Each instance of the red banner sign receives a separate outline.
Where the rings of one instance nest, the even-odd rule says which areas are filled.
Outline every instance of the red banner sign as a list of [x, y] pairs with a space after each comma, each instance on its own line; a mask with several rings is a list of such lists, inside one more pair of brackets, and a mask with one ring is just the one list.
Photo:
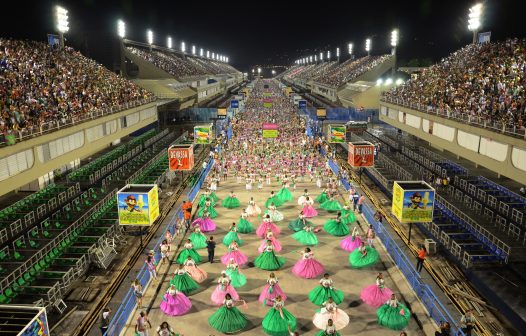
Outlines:
[[192, 170], [194, 166], [194, 160], [193, 145], [187, 145], [177, 146], [177, 145], [169, 148], [168, 151], [169, 163], [169, 167], [170, 171], [185, 171]]
[[373, 144], [366, 142], [357, 142], [355, 143], [349, 143], [348, 158], [348, 163], [353, 167], [370, 167], [374, 166], [374, 157], [375, 147]]

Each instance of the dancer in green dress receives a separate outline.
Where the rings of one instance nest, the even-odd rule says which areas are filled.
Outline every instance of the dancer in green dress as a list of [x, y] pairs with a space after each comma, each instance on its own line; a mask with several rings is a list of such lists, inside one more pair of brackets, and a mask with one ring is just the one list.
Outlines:
[[195, 225], [193, 233], [189, 236], [189, 240], [193, 243], [194, 249], [203, 249], [207, 247], [206, 240], [207, 240], [206, 236], [202, 233], [199, 225]]
[[234, 222], [233, 222], [230, 227], [229, 232], [225, 236], [223, 240], [223, 244], [228, 247], [233, 241], [236, 241], [239, 247], [240, 246], [242, 245], [242, 240], [240, 239], [238, 234], [237, 231], [236, 223]]
[[284, 307], [284, 303], [282, 300], [281, 296], [277, 296], [273, 303], [273, 307], [268, 311], [262, 322], [262, 326], [263, 330], [267, 335], [276, 336], [289, 336], [291, 331], [295, 331], [297, 322], [295, 317], [287, 310]]
[[271, 240], [267, 240], [267, 245], [262, 253], [256, 258], [254, 263], [256, 267], [261, 269], [270, 271], [277, 270], [285, 264], [285, 258], [281, 257], [275, 255], [273, 246]]
[[312, 223], [306, 219], [305, 215], [304, 215], [303, 211], [300, 211], [299, 217], [289, 223], [288, 226], [291, 230], [296, 232], [301, 231], [304, 227], [308, 225], [312, 226]]
[[401, 330], [405, 328], [408, 324], [411, 314], [408, 308], [397, 300], [395, 294], [392, 294], [391, 299], [381, 306], [377, 311], [378, 323], [381, 325], [394, 330]]
[[293, 199], [293, 196], [291, 192], [288, 190], [287, 183], [283, 183], [281, 188], [276, 195], [281, 201], [283, 203], [294, 200]]
[[338, 306], [343, 301], [344, 295], [343, 291], [334, 289], [334, 281], [330, 278], [328, 273], [325, 273], [322, 279], [319, 281], [320, 285], [314, 288], [309, 294], [309, 299], [314, 305], [320, 306], [327, 301], [330, 296], [333, 300]]
[[227, 267], [226, 272], [227, 276], [229, 276], [231, 280], [231, 284], [234, 288], [238, 288], [244, 286], [247, 282], [246, 276], [240, 271], [239, 267], [240, 266], [236, 263], [234, 258], [230, 258], [230, 260], [226, 267]]
[[243, 233], [251, 233], [254, 231], [254, 227], [252, 223], [247, 220], [247, 219], [249, 216], [245, 209], [243, 212], [240, 217], [239, 222], [237, 226], [238, 230], [238, 232]]
[[208, 189], [201, 194], [198, 204], [201, 208], [205, 206], [205, 202], [208, 200], [210, 200], [211, 204], [214, 205], [215, 205], [215, 201], [210, 197], [210, 192]]
[[338, 201], [334, 199], [334, 195], [331, 195], [328, 200], [327, 200], [323, 203], [319, 204], [321, 208], [326, 210], [329, 212], [337, 212], [342, 210], [343, 209], [339, 202]]
[[311, 226], [311, 225], [307, 224], [302, 230], [297, 232], [292, 235], [293, 238], [301, 244], [308, 246], [313, 246], [318, 245], [318, 239], [316, 235], [315, 235]]
[[331, 219], [327, 221], [324, 225], [324, 230], [331, 235], [341, 237], [339, 236], [344, 236], [349, 235], [350, 231], [347, 225], [342, 222], [341, 212], [338, 212], [337, 217], [336, 219]]
[[323, 189], [322, 193], [318, 196], [316, 197], [315, 201], [319, 203], [320, 204], [322, 204], [329, 199], [327, 196], [327, 189]]
[[184, 249], [179, 253], [177, 257], [176, 262], [180, 264], [184, 264], [185, 259], [186, 261], [189, 255], [196, 263], [201, 263], [202, 259], [195, 249], [190, 239], [188, 239], [186, 243], [183, 245]]
[[204, 213], [208, 213], [210, 218], [216, 218], [218, 215], [217, 211], [214, 208], [210, 199], [208, 198], [205, 202], [203, 207], [201, 207], [198, 213], [199, 218], [200, 217], [204, 217]]
[[247, 317], [234, 306], [239, 303], [245, 303], [242, 300], [238, 301], [234, 301], [231, 296], [231, 295], [227, 293], [224, 300], [223, 304], [213, 315], [209, 317], [208, 321], [210, 326], [218, 331], [223, 333], [228, 334], [236, 333], [242, 330], [246, 327], [248, 321]]
[[344, 205], [342, 210], [341, 213], [341, 219], [343, 224], [350, 224], [355, 222], [356, 220], [356, 218], [353, 211], [351, 209], [349, 205]]
[[265, 207], [268, 209], [273, 202], [274, 206], [278, 207], [283, 205], [283, 203], [280, 198], [275, 195], [274, 191], [271, 191], [270, 197], [269, 197], [265, 203]]
[[222, 206], [229, 209], [234, 209], [239, 207], [240, 206], [240, 202], [237, 198], [233, 191], [231, 191], [229, 197], [225, 198], [222, 202]]
[[364, 241], [359, 248], [350, 253], [349, 257], [349, 261], [350, 265], [354, 268], [361, 268], [373, 265], [377, 263], [379, 259], [379, 255], [375, 248], [369, 246], [365, 246]]
[[188, 295], [191, 292], [199, 288], [199, 286], [196, 281], [193, 280], [189, 274], [184, 268], [184, 264], [179, 264], [178, 269], [175, 271], [174, 276], [170, 281], [170, 285], [176, 286], [176, 289]]

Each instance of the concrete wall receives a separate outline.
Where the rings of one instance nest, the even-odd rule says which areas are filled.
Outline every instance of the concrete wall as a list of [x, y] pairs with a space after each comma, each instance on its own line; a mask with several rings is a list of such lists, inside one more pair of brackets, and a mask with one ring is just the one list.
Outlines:
[[526, 140], [512, 137], [485, 129], [403, 107], [383, 102], [380, 102], [380, 119], [396, 127], [431, 143], [438, 149], [446, 150], [502, 175], [526, 185]]
[[[0, 164], [6, 163], [1, 167], [3, 178], [0, 178], [0, 196], [30, 183], [49, 172], [68, 164], [77, 159], [83, 159], [109, 146], [112, 142], [117, 141], [135, 131], [158, 120], [156, 103], [151, 103], [142, 106], [102, 117], [18, 143], [16, 145], [0, 148]], [[5, 173], [9, 171], [17, 173], [6, 178]]]

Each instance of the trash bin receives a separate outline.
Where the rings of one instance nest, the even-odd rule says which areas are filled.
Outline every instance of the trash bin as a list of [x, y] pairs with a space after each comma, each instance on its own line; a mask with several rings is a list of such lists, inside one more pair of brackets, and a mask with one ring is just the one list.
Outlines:
[[425, 239], [424, 244], [424, 245], [426, 249], [428, 254], [431, 255], [436, 254], [437, 250], [436, 249], [436, 242], [432, 239]]

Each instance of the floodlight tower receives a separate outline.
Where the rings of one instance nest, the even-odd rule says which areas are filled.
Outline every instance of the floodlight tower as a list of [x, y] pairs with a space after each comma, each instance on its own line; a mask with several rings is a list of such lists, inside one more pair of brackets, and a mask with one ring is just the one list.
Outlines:
[[195, 55], [196, 53], [196, 46], [194, 45], [192, 45], [191, 50], [192, 51], [192, 55]]
[[349, 58], [352, 59], [353, 59], [353, 43], [348, 43], [348, 48]]
[[481, 20], [483, 12], [483, 7], [482, 3], [480, 3], [473, 6], [469, 9], [468, 22], [468, 29], [472, 31], [473, 33], [473, 43], [477, 43], [477, 37], [479, 29], [481, 25]]
[[172, 49], [172, 39], [169, 35], [167, 38], [167, 47], [168, 49]]
[[147, 30], [147, 40], [149, 45], [150, 51], [152, 50], [153, 40], [153, 34], [152, 30]]
[[68, 32], [69, 30], [69, 22], [68, 11], [64, 8], [60, 6], [55, 6], [55, 20], [57, 31], [59, 32], [60, 44], [60, 48], [63, 49], [64, 47], [64, 34]]
[[323, 62], [323, 52], [320, 52], [320, 62]]
[[392, 77], [394, 78], [395, 71], [396, 67], [396, 50], [399, 40], [399, 36], [398, 31], [399, 30], [395, 29], [391, 32], [391, 48], [392, 46], [391, 54], [393, 55], [394, 59], [394, 63], [392, 69]]
[[371, 40], [372, 39], [368, 38], [367, 37], [365, 45], [365, 49], [367, 52], [368, 56], [370, 56], [371, 46]]
[[125, 37], [126, 34], [125, 23], [123, 20], [118, 20], [117, 23], [117, 30], [119, 38], [120, 44], [119, 42], [120, 52], [120, 69], [121, 75], [123, 74], [123, 70], [125, 66], [124, 48], [124, 44], [123, 41]]
[[203, 57], [204, 56], [204, 52], [203, 48], [200, 48], [199, 55], [201, 57]]
[[340, 48], [338, 47], [336, 49], [336, 53], [337, 61], [339, 64], [340, 58]]

